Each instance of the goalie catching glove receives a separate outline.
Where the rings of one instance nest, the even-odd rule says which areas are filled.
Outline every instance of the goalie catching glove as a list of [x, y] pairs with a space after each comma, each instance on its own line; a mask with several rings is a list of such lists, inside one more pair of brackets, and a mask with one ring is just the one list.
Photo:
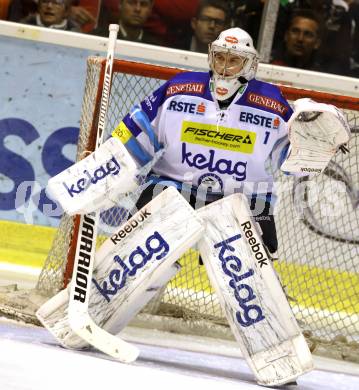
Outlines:
[[323, 171], [339, 149], [343, 151], [349, 151], [344, 147], [350, 138], [350, 128], [344, 116], [335, 106], [327, 104], [319, 103], [307, 98], [295, 100], [294, 107], [294, 112], [288, 122], [290, 146], [287, 157], [280, 170], [291, 173], [299, 173], [318, 174]]
[[116, 138], [110, 138], [105, 142], [95, 151], [85, 158], [49, 180], [47, 188], [49, 195], [59, 202], [64, 211], [69, 215], [90, 213], [102, 209], [107, 209], [118, 204], [118, 199], [120, 195], [125, 194], [132, 191], [138, 187], [136, 176], [138, 170], [135, 162], [123, 144]]

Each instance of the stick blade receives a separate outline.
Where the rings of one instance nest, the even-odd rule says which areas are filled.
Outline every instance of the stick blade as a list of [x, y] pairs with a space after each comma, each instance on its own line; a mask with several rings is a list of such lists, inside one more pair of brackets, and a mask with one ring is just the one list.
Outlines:
[[139, 355], [139, 349], [133, 345], [116, 336], [111, 335], [107, 332], [95, 324], [94, 322], [87, 313], [75, 312], [69, 316], [71, 329], [80, 337], [101, 351], [119, 361], [123, 363], [131, 363], [135, 361]]

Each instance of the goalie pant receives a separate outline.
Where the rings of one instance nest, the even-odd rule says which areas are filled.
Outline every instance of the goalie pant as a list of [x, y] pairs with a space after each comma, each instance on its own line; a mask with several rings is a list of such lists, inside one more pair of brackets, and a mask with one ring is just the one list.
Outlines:
[[[271, 254], [276, 253], [278, 246], [276, 227], [273, 212], [273, 206], [269, 199], [264, 200], [255, 196], [250, 199], [250, 208], [255, 220], [260, 226], [262, 233], [262, 238], [265, 246]], [[136, 208], [141, 209], [154, 198], [155, 194], [167, 187], [171, 184], [181, 192], [195, 210], [198, 203], [197, 189], [193, 186], [188, 190], [188, 187], [184, 188], [181, 184], [169, 178], [161, 176], [156, 176], [151, 174], [149, 182], [137, 201]], [[223, 198], [223, 195], [210, 195], [208, 192], [203, 204], [207, 205], [215, 201]]]

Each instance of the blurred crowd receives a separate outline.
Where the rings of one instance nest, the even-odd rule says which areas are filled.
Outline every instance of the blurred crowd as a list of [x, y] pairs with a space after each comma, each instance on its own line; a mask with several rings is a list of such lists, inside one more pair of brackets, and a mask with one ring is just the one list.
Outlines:
[[[208, 44], [216, 38], [221, 31], [229, 27], [241, 27], [252, 36], [255, 44], [257, 44], [264, 6], [267, 0], [0, 0], [0, 19], [49, 28], [80, 32], [102, 36], [108, 36], [108, 24], [117, 22], [120, 26], [119, 39], [145, 43], [198, 52], [207, 53]], [[359, 77], [359, 0], [280, 0], [279, 12], [272, 46], [271, 63], [286, 66], [355, 77]]]

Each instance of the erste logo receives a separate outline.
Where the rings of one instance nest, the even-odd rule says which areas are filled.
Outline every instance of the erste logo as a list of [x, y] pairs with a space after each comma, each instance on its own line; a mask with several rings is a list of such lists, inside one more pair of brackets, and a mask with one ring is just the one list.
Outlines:
[[280, 125], [280, 121], [278, 117], [276, 117], [273, 121], [273, 127], [274, 129], [278, 129], [278, 128]]
[[203, 102], [199, 104], [198, 103], [197, 110], [197, 114], [202, 115], [204, 115], [206, 111], [206, 107], [204, 103]]

